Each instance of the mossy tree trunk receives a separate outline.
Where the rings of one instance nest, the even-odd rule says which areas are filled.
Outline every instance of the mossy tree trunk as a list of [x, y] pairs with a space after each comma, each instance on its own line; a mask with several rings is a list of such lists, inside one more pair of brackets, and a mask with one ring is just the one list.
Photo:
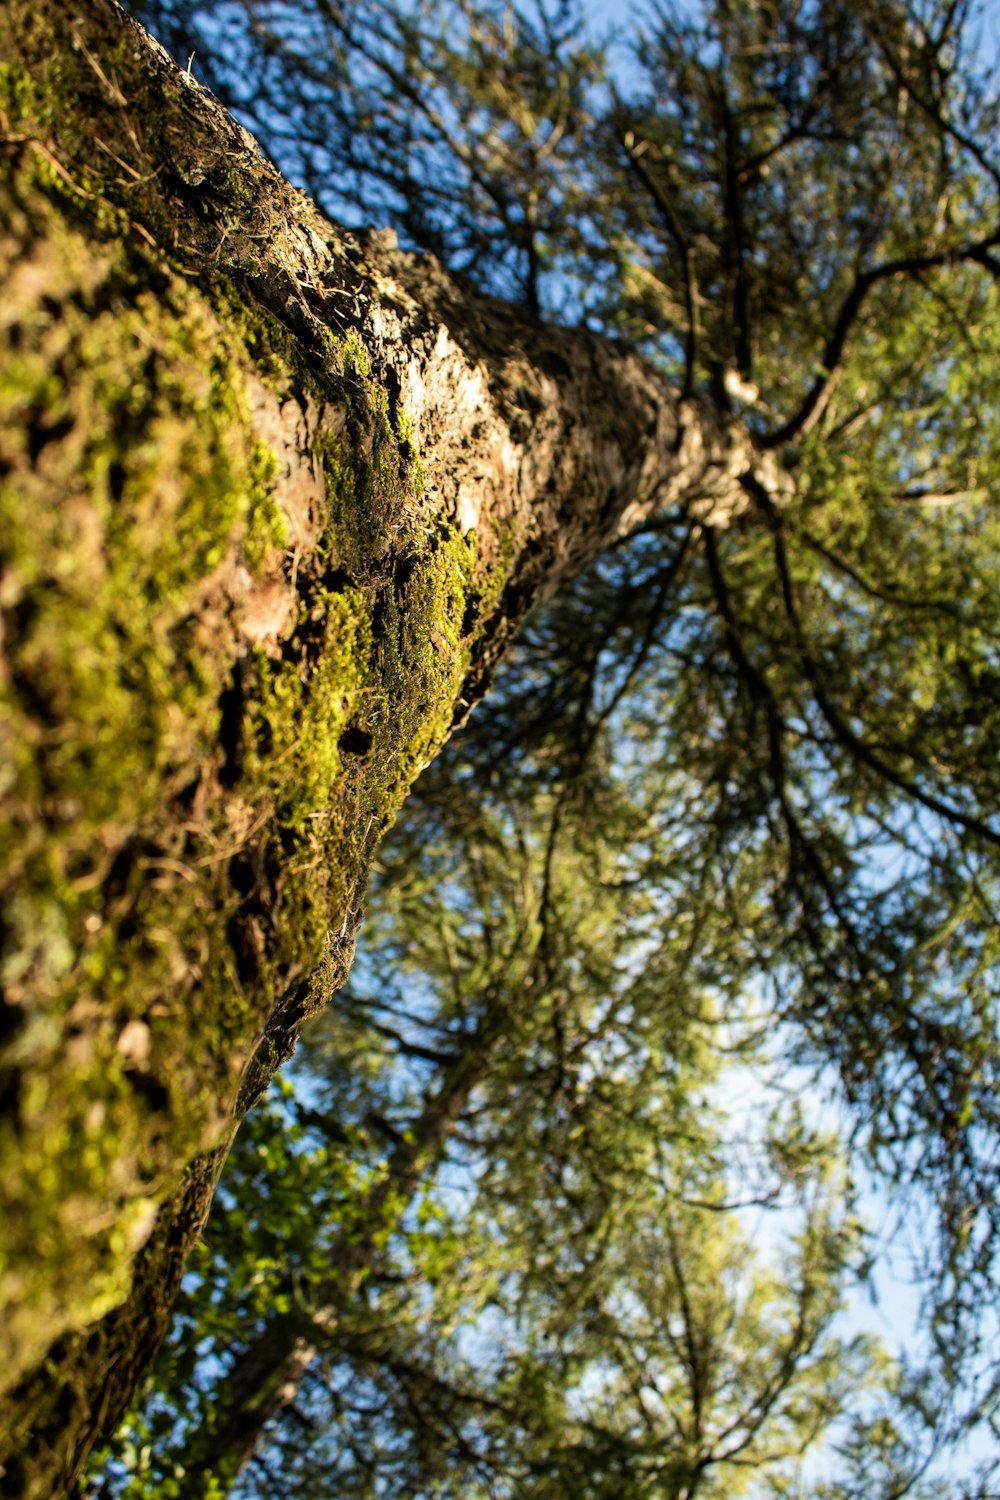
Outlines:
[[634, 355], [585, 333], [546, 328], [480, 296], [381, 236], [353, 237], [334, 228], [262, 158], [249, 136], [112, 1], [9, 0], [0, 13], [0, 797], [2, 928], [0, 1034], [2, 1492], [49, 1498], [66, 1490], [95, 1435], [118, 1415], [156, 1344], [238, 1118], [293, 1046], [298, 1027], [346, 975], [368, 862], [414, 778], [485, 689], [492, 666], [531, 605], [662, 505], [682, 501], [705, 520], [720, 521], [756, 463], [745, 434], [713, 411], [685, 401]]

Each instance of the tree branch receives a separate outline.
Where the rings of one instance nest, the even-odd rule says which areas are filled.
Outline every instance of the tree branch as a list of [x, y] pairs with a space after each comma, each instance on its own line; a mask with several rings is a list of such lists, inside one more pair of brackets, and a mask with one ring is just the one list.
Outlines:
[[694, 249], [669, 198], [648, 170], [642, 158], [647, 142], [637, 142], [632, 131], [626, 131], [621, 140], [627, 162], [657, 207], [669, 234], [677, 247], [682, 262], [687, 329], [685, 339], [685, 375], [681, 394], [684, 399], [694, 394], [699, 335], [698, 300], [699, 295]]
[[980, 264], [993, 276], [1000, 280], [1000, 262], [989, 252], [1000, 244], [1000, 229], [977, 241], [963, 246], [923, 256], [901, 256], [857, 274], [854, 283], [842, 302], [820, 361], [820, 370], [797, 413], [780, 427], [759, 439], [759, 445], [764, 451], [778, 449], [812, 430], [823, 414], [841, 369], [848, 340], [869, 293], [878, 285], [886, 281], [965, 262]]

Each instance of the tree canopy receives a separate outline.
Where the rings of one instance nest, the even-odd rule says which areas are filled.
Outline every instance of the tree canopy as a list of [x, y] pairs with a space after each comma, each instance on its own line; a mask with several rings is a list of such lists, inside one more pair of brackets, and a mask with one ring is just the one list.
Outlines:
[[[800, 1494], [806, 1455], [819, 1447], [825, 1495], [937, 1494], [919, 1482], [924, 1465], [962, 1425], [974, 1394], [934, 1359], [901, 1361], [869, 1334], [841, 1332], [835, 1318], [875, 1252], [833, 1084], [817, 1066], [786, 1076], [790, 1045], [733, 940], [731, 903], [680, 909], [675, 895], [691, 871], [646, 765], [623, 772], [619, 751], [587, 754], [574, 775], [537, 745], [516, 770], [497, 746], [506, 688], [518, 693], [525, 663], [515, 658], [486, 711], [428, 772], [397, 827], [374, 878], [367, 942], [348, 985], [307, 1041], [295, 1079], [244, 1127], [179, 1312], [178, 1326], [103, 1472], [107, 1495], [199, 1495], [230, 1484], [238, 1461], [254, 1455], [234, 1494], [623, 1495]], [[283, 1401], [268, 1407], [276, 1376], [293, 1370]]]
[[[761, 461], [734, 499], [694, 493], [663, 507], [531, 619], [489, 697], [406, 804], [372, 882], [367, 944], [351, 981], [309, 1040], [296, 1082], [245, 1126], [166, 1354], [93, 1494], [264, 1495], [662, 1496], [947, 1494], [930, 1460], [967, 1427], [994, 1423], [998, 1230], [997, 975], [1000, 726], [997, 336], [1000, 325], [1000, 109], [969, 4], [927, 0], [714, 0], [697, 12], [657, 3], [609, 43], [572, 2], [151, 0], [135, 8], [335, 219], [391, 228], [485, 290], [555, 323], [584, 323], [640, 349], [682, 392], [748, 429]], [[923, 1349], [908, 1362], [836, 1320], [876, 1254], [862, 1199], [876, 1183], [900, 1222], [917, 1215]], [[986, 1494], [992, 1461], [974, 1454], [968, 1493]]]

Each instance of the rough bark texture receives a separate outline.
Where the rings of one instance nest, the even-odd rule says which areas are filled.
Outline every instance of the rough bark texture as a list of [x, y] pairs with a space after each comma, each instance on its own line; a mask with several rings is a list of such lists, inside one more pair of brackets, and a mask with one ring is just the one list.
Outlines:
[[548, 329], [473, 292], [381, 236], [354, 238], [335, 229], [262, 158], [251, 138], [112, 1], [9, 0], [0, 13], [0, 757], [0, 900], [0, 1148], [3, 1164], [0, 1210], [0, 1493], [49, 1498], [66, 1490], [95, 1435], [116, 1418], [163, 1331], [187, 1251], [199, 1231], [234, 1124], [293, 1045], [298, 1026], [345, 977], [369, 859], [415, 776], [485, 688], [492, 665], [529, 607], [659, 506], [679, 499], [716, 520], [741, 499], [740, 479], [755, 463], [745, 434], [677, 394], [630, 352], [584, 333]]

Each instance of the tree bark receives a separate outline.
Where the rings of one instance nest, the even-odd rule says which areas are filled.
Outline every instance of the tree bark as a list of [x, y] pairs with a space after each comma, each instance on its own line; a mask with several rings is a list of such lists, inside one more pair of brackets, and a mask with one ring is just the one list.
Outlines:
[[398, 251], [389, 236], [350, 236], [331, 225], [263, 159], [249, 135], [112, 0], [10, 0], [0, 15], [0, 539], [1, 845], [9, 851], [0, 880], [0, 1149], [3, 1153], [0, 1261], [0, 1493], [47, 1499], [68, 1489], [95, 1437], [117, 1418], [165, 1328], [173, 1295], [237, 1122], [349, 967], [367, 867], [413, 779], [486, 689], [491, 669], [529, 608], [663, 505], [680, 504], [715, 525], [743, 501], [746, 475], [773, 486], [773, 461], [755, 458], [747, 434], [723, 415], [678, 393], [631, 351], [585, 332], [551, 328], [475, 293], [429, 260]]
[[216, 1430], [200, 1435], [177, 1487], [180, 1500], [196, 1500], [204, 1494], [207, 1477], [212, 1475], [221, 1494], [226, 1493], [237, 1476], [254, 1457], [267, 1424], [294, 1402], [306, 1372], [321, 1347], [320, 1331], [307, 1315], [294, 1312], [275, 1316], [233, 1368], [229, 1384], [229, 1404]]

